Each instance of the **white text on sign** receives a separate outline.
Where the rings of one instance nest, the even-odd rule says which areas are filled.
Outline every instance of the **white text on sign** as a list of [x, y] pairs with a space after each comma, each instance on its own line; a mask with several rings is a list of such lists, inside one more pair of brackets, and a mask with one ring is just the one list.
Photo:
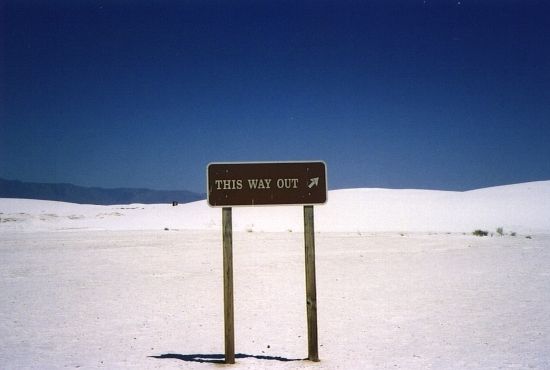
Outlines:
[[[242, 190], [244, 186], [248, 185], [248, 189], [258, 190], [267, 189], [271, 189], [273, 179], [247, 179], [246, 182], [241, 179], [226, 179], [222, 180], [215, 180], [216, 190]], [[280, 178], [274, 181], [274, 185], [279, 189], [297, 189], [298, 187], [299, 179], [295, 178]]]

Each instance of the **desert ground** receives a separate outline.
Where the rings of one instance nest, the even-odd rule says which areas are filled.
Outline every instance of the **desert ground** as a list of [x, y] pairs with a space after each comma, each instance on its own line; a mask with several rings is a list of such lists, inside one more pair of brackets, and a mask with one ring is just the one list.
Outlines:
[[[320, 363], [303, 361], [307, 354], [303, 235], [295, 232], [239, 232], [234, 236], [235, 330], [237, 364], [231, 366], [244, 369], [273, 368], [363, 369], [367, 368], [440, 369], [536, 368], [550, 368], [550, 258], [549, 235], [478, 237], [453, 233], [320, 233], [316, 234], [319, 343]], [[223, 302], [221, 233], [210, 231], [161, 231], [79, 231], [16, 233], [10, 232], [0, 234], [1, 332], [0, 356], [5, 369], [104, 368], [215, 368], [223, 358]]]
[[[320, 363], [307, 361], [307, 344], [303, 230], [300, 207], [234, 209], [234, 272], [236, 365], [223, 365], [223, 306], [221, 210], [207, 207], [204, 201], [174, 207], [167, 205], [94, 206], [19, 199], [0, 199], [0, 367], [7, 369], [50, 369], [73, 368], [205, 369], [222, 367], [243, 369], [550, 369], [550, 231], [549, 182], [459, 193], [445, 192], [367, 190], [330, 192], [328, 205], [316, 207], [316, 231], [317, 293]], [[485, 238], [472, 235], [475, 225], [490, 232]], [[495, 224], [503, 227], [503, 236], [496, 232]]]

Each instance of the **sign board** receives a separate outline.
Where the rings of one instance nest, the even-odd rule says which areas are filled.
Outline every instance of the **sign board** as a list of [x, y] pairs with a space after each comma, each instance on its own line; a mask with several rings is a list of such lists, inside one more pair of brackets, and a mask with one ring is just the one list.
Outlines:
[[208, 205], [222, 208], [223, 262], [225, 363], [232, 365], [235, 361], [233, 286], [232, 237], [232, 206], [281, 205], [304, 205], [304, 228], [307, 318], [308, 338], [308, 360], [319, 361], [318, 349], [315, 262], [315, 241], [313, 204], [321, 204], [327, 202], [327, 187], [326, 164], [320, 160], [312, 162], [260, 162], [238, 163], [212, 163], [207, 166], [207, 189]]
[[325, 163], [320, 161], [313, 162], [262, 162], [240, 163], [210, 163], [207, 168], [207, 191], [208, 205], [216, 207], [271, 205], [308, 205], [325, 203], [327, 199], [327, 190], [326, 167]]

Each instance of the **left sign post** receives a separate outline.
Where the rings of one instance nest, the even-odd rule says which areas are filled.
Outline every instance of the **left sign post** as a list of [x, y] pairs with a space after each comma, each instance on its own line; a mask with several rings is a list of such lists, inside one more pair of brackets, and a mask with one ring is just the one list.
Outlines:
[[223, 272], [224, 294], [224, 331], [225, 353], [225, 363], [231, 364], [235, 363], [234, 327], [233, 276], [232, 245], [232, 210], [229, 206], [222, 209], [222, 223], [223, 245]]

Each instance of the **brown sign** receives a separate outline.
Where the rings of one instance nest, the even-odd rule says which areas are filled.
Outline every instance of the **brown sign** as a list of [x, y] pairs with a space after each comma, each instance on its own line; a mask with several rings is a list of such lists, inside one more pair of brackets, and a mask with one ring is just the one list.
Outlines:
[[254, 163], [210, 163], [207, 168], [207, 192], [209, 206], [245, 206], [266, 205], [321, 204], [327, 201], [327, 192], [326, 167], [324, 162], [258, 162]]

